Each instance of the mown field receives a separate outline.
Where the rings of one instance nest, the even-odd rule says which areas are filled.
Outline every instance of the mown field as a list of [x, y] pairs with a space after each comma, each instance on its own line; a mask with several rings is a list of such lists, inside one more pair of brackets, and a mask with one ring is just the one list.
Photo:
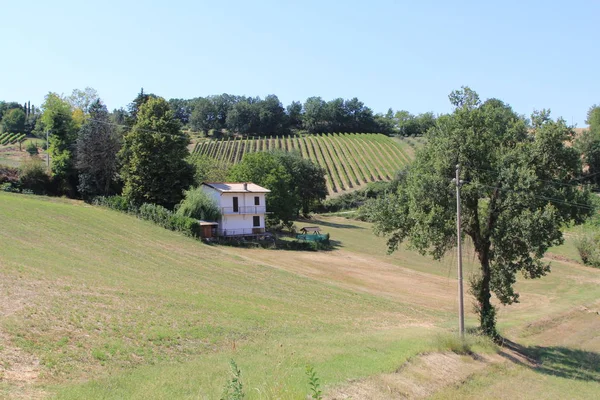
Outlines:
[[[40, 153], [39, 156], [45, 161], [46, 153], [40, 147], [45, 144], [45, 140], [34, 138], [28, 138], [20, 144], [16, 141], [7, 141], [8, 135], [4, 140], [0, 140], [0, 165], [6, 165], [12, 167], [19, 167], [23, 162], [25, 160], [30, 158], [29, 153], [25, 150], [28, 143], [31, 142], [35, 143], [38, 147]], [[3, 135], [0, 135], [1, 139]]]
[[359, 188], [370, 182], [391, 180], [400, 169], [414, 158], [414, 149], [420, 145], [421, 138], [391, 138], [381, 134], [369, 134], [336, 133], [319, 135], [293, 136], [230, 138], [222, 140], [206, 140], [195, 143], [192, 155], [204, 156], [231, 163], [238, 163], [246, 153], [272, 150], [295, 151], [318, 164], [326, 171], [326, 183], [330, 196]]
[[[519, 282], [522, 303], [499, 310], [499, 329], [520, 348], [496, 348], [482, 340], [473, 344], [478, 357], [448, 353], [443, 335], [456, 331], [455, 259], [452, 255], [438, 263], [403, 249], [392, 255], [385, 254], [385, 240], [372, 235], [369, 224], [326, 215], [297, 225], [318, 225], [334, 239], [335, 250], [324, 252], [300, 252], [209, 246], [123, 214], [69, 200], [0, 193], [0, 360], [0, 397], [78, 399], [219, 398], [229, 374], [228, 362], [232, 357], [239, 364], [248, 399], [305, 399], [309, 389], [304, 366], [312, 364], [320, 377], [326, 398], [393, 398], [428, 395], [459, 398], [504, 397], [504, 392], [521, 398], [589, 398], [600, 391], [599, 335], [600, 271], [572, 262], [553, 262], [553, 274], [540, 280]], [[466, 251], [466, 274], [474, 271], [472, 252]], [[476, 327], [476, 320], [468, 308], [467, 326]], [[451, 371], [462, 371], [457, 382]]]

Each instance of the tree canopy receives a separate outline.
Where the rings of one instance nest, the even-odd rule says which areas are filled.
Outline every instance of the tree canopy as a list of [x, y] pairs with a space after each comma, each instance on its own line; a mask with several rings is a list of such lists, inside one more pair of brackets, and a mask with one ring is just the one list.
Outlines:
[[41, 119], [45, 130], [49, 130], [49, 153], [52, 159], [51, 169], [54, 179], [60, 183], [61, 191], [74, 196], [77, 185], [77, 172], [75, 169], [75, 160], [74, 155], [76, 148], [76, 143], [78, 127], [73, 118], [71, 104], [56, 93], [48, 93], [42, 106], [43, 112]]
[[414, 163], [401, 174], [397, 191], [383, 199], [371, 203], [367, 209], [376, 233], [388, 236], [389, 251], [394, 251], [405, 241], [420, 252], [439, 259], [456, 244], [456, 211], [454, 178], [456, 165], [461, 164], [463, 185], [461, 189], [462, 205], [462, 227], [464, 234], [471, 238], [480, 266], [480, 272], [470, 283], [482, 331], [489, 336], [497, 336], [495, 309], [491, 302], [492, 292], [503, 305], [518, 302], [519, 296], [513, 287], [519, 271], [527, 278], [538, 278], [550, 272], [549, 264], [541, 260], [548, 247], [563, 243], [560, 227], [571, 221], [579, 222], [591, 212], [589, 193], [572, 182], [582, 174], [578, 151], [564, 143], [571, 140], [573, 132], [562, 119], [554, 121], [545, 113], [532, 116], [535, 123], [531, 131], [524, 120], [502, 101], [494, 99], [481, 103], [477, 93], [467, 88], [451, 93], [450, 98], [455, 108], [453, 113], [438, 120], [423, 149], [417, 153]]
[[151, 97], [138, 108], [137, 121], [133, 126], [131, 131], [125, 135], [123, 146], [120, 153], [123, 165], [120, 173], [124, 183], [123, 195], [137, 204], [152, 203], [171, 208], [181, 201], [183, 195], [183, 191], [189, 187], [193, 179], [193, 169], [186, 159], [189, 154], [187, 147], [190, 138], [180, 132], [180, 123], [175, 117], [167, 102], [161, 97]]
[[21, 133], [25, 131], [26, 114], [20, 107], [10, 109], [4, 113], [0, 123], [1, 132]]
[[97, 195], [107, 195], [111, 193], [111, 185], [115, 178], [117, 167], [117, 156], [120, 146], [120, 142], [114, 127], [110, 122], [109, 114], [105, 105], [98, 99], [85, 108], [89, 111], [90, 118], [84, 122], [79, 132], [77, 140], [76, 165], [79, 175], [79, 184], [78, 189], [80, 194], [85, 197], [89, 197]]
[[233, 166], [229, 172], [229, 179], [233, 181], [242, 182], [251, 182], [267, 188], [271, 191], [266, 197], [267, 209], [273, 214], [269, 214], [267, 218], [272, 224], [281, 221], [288, 224], [295, 217], [296, 211], [297, 199], [292, 187], [292, 177], [276, 156], [268, 152], [258, 152], [245, 154], [241, 162]]

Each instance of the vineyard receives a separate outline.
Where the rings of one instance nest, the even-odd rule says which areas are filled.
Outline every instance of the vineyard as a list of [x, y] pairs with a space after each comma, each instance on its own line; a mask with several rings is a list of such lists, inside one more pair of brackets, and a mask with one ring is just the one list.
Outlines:
[[25, 140], [26, 136], [25, 134], [17, 133], [7, 133], [9, 132], [0, 134], [0, 145], [5, 145], [12, 144], [21, 143]]
[[339, 134], [335, 133], [309, 136], [286, 136], [253, 138], [249, 137], [230, 138], [222, 140], [207, 140], [196, 143], [193, 152], [193, 156], [204, 156], [231, 163], [236, 163], [241, 160], [244, 154], [251, 152], [276, 150], [285, 151], [295, 151], [318, 164], [326, 171], [326, 182], [329, 194], [333, 195], [356, 189], [370, 182], [391, 180], [399, 169], [413, 159], [415, 144], [409, 139], [393, 140], [383, 134]]

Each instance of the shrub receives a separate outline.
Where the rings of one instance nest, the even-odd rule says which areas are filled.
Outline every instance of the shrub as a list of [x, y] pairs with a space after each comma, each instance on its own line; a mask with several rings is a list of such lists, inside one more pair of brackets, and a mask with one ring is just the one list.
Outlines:
[[245, 395], [243, 391], [243, 386], [241, 378], [241, 371], [233, 359], [230, 360], [231, 377], [227, 381], [225, 385], [223, 394], [221, 397], [222, 400], [240, 400], [244, 399]]
[[27, 190], [32, 192], [35, 194], [46, 194], [48, 191], [50, 183], [50, 178], [42, 161], [42, 160], [36, 157], [31, 157], [23, 162], [19, 170], [19, 185], [22, 190]]
[[0, 165], [0, 184], [9, 183], [13, 184], [17, 184], [17, 183], [19, 179], [19, 170], [16, 168], [11, 167], [3, 165]]
[[137, 213], [137, 207], [127, 199], [123, 196], [99, 196], [93, 200], [92, 204], [109, 208], [114, 210], [123, 212], [128, 213]]
[[176, 215], [171, 211], [162, 206], [148, 203], [144, 203], [139, 209], [137, 214], [139, 218], [149, 220], [162, 227], [171, 230], [181, 232], [190, 237], [199, 237], [201, 232], [200, 224], [195, 219], [180, 215]]
[[308, 378], [310, 393], [310, 398], [318, 400], [322, 400], [322, 392], [320, 388], [320, 381], [318, 377], [316, 372], [312, 366], [308, 365], [307, 364], [305, 372]]
[[584, 264], [592, 267], [600, 268], [600, 252], [598, 249], [600, 245], [600, 235], [591, 233], [587, 233], [582, 236], [575, 239], [575, 245]]
[[199, 237], [201, 233], [201, 229], [200, 225], [195, 219], [177, 215], [163, 206], [147, 203], [142, 204], [139, 208], [133, 203], [123, 196], [97, 196], [92, 202], [94, 205], [107, 207], [117, 211], [133, 214], [139, 218], [150, 221], [166, 229], [180, 232], [191, 237]]
[[203, 191], [201, 187], [195, 188], [185, 192], [185, 197], [179, 205], [176, 214], [180, 216], [192, 218], [200, 220], [215, 221], [221, 216], [219, 208], [215, 201], [207, 194]]
[[26, 150], [30, 155], [31, 156], [37, 155], [39, 152], [38, 148], [34, 142], [33, 141], [29, 141], [26, 147]]

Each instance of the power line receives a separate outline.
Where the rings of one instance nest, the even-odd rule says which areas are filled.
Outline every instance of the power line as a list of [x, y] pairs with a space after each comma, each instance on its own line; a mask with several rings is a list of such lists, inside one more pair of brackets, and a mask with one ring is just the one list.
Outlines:
[[[584, 183], [575, 183], [561, 182], [556, 180], [550, 181], [552, 180], [547, 180], [541, 179], [536, 177], [535, 179], [540, 182], [542, 182], [554, 185], [574, 187], [579, 187], [584, 185]], [[472, 167], [470, 167], [470, 169], [497, 174], [499, 172], [491, 170], [480, 168]], [[579, 178], [573, 178], [574, 181], [578, 181], [582, 179], [586, 179], [590, 177], [595, 175], [600, 174], [600, 172], [585, 176], [583, 176]]]
[[595, 207], [584, 204], [565, 201], [565, 200], [529, 193], [527, 191], [504, 188], [487, 185], [481, 183], [477, 183], [478, 185], [497, 190], [506, 191], [504, 192], [521, 193], [530, 194], [532, 197], [553, 202], [571, 206], [578, 207], [584, 209], [595, 211], [596, 209]]
[[[92, 118], [87, 118], [86, 121], [92, 121], [103, 124], [131, 129], [133, 127], [132, 126], [110, 122], [100, 120]], [[156, 134], [173, 136], [178, 137], [188, 137], [189, 139], [189, 136], [185, 134], [176, 134], [161, 132], [153, 130], [146, 129], [140, 128], [135, 128], [143, 132], [153, 133]]]

